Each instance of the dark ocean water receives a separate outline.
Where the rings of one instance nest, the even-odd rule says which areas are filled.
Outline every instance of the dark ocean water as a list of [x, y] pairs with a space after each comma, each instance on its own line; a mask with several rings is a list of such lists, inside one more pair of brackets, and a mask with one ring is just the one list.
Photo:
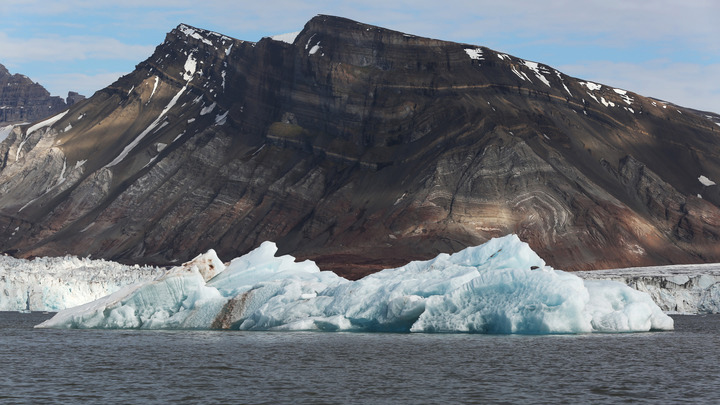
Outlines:
[[85, 330], [51, 330], [31, 328], [51, 315], [0, 312], [0, 403], [223, 403], [296, 403], [319, 404], [354, 403], [600, 403], [642, 402], [651, 403], [717, 403], [720, 397], [720, 315], [698, 316], [675, 316], [676, 331], [651, 333], [532, 336], [516, 336], [449, 334], [377, 334], [355, 333]]

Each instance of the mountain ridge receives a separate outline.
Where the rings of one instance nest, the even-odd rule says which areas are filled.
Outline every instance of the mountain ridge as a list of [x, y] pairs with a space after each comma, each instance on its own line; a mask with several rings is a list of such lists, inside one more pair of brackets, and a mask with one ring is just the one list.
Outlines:
[[0, 146], [0, 248], [19, 256], [73, 254], [155, 263], [184, 260], [212, 247], [223, 257], [236, 257], [266, 240], [275, 240], [283, 253], [316, 260], [320, 266], [356, 278], [367, 272], [482, 243], [491, 237], [515, 232], [554, 267], [571, 270], [720, 260], [719, 188], [698, 178], [719, 179], [717, 139], [720, 127], [696, 112], [608, 86], [572, 78], [544, 64], [527, 61], [480, 46], [423, 38], [323, 14], [310, 20], [291, 44], [267, 38], [250, 43], [180, 23], [137, 69], [46, 126], [17, 128]]
[[60, 112], [70, 105], [83, 100], [85, 97], [75, 92], [69, 92], [67, 99], [52, 95], [41, 85], [32, 81], [29, 77], [21, 74], [11, 74], [6, 67], [0, 64], [0, 125], [6, 125], [33, 122], [49, 117]]

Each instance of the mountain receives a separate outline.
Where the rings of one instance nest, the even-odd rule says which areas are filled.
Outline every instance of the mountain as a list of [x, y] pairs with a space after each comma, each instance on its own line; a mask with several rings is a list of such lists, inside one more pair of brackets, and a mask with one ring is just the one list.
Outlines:
[[[12, 74], [0, 63], [0, 124], [8, 123], [33, 122], [58, 113], [66, 108], [66, 101], [60, 97], [52, 96], [44, 87], [21, 74]], [[85, 98], [75, 93], [75, 101]]]
[[151, 57], [110, 86], [46, 121], [14, 129], [0, 147], [0, 250], [22, 257], [72, 254], [154, 264], [184, 261], [213, 247], [221, 258], [237, 257], [267, 240], [276, 241], [281, 252], [315, 260], [321, 267], [354, 278], [375, 270], [483, 243], [492, 237], [515, 233], [553, 267], [570, 270], [720, 261], [720, 144], [720, 128], [710, 116], [623, 90], [570, 77], [548, 66], [481, 47], [419, 37], [330, 16], [317, 16], [288, 44], [286, 36], [247, 42], [182, 24], [170, 32]]

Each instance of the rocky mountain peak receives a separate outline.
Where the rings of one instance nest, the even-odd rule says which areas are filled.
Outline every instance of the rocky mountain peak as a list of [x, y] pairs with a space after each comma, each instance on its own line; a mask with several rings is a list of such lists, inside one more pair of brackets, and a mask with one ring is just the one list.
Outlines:
[[0, 249], [19, 256], [72, 254], [160, 264], [185, 261], [213, 247], [220, 257], [237, 257], [267, 240], [276, 241], [281, 252], [316, 260], [321, 268], [336, 270], [350, 277], [478, 244], [493, 237], [515, 232], [554, 267], [571, 270], [720, 260], [720, 188], [719, 126], [708, 116], [624, 90], [570, 77], [551, 67], [479, 46], [424, 38], [321, 14], [309, 21], [291, 43], [267, 38], [251, 43], [183, 24], [172, 30], [149, 58], [109, 87], [49, 119], [13, 130], [0, 145]]
[[63, 99], [59, 97], [51, 96], [47, 90], [39, 84], [34, 82], [27, 76], [20, 74], [11, 74], [6, 67], [0, 64], [0, 124], [8, 124], [24, 122], [30, 122], [41, 119], [58, 112], [64, 109], [66, 105]]

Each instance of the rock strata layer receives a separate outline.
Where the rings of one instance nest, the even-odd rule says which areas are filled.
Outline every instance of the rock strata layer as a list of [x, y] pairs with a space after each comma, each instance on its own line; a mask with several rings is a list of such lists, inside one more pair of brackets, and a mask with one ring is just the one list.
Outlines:
[[155, 264], [183, 262], [213, 247], [221, 257], [237, 257], [269, 239], [277, 242], [281, 253], [314, 260], [321, 266], [353, 279], [380, 269], [480, 244], [493, 237], [515, 233], [555, 268], [574, 270], [720, 261], [720, 144], [720, 126], [705, 115], [627, 91], [570, 77], [552, 68], [479, 46], [423, 38], [330, 16], [319, 16], [309, 21], [292, 43], [266, 38], [252, 43], [180, 24], [135, 71], [48, 121], [15, 128], [0, 146], [0, 249], [21, 257], [72, 254]]
[[58, 113], [66, 108], [66, 102], [61, 97], [53, 96], [42, 86], [26, 76], [19, 74], [12, 74], [0, 63], [0, 125], [13, 123], [32, 122], [45, 118]]

